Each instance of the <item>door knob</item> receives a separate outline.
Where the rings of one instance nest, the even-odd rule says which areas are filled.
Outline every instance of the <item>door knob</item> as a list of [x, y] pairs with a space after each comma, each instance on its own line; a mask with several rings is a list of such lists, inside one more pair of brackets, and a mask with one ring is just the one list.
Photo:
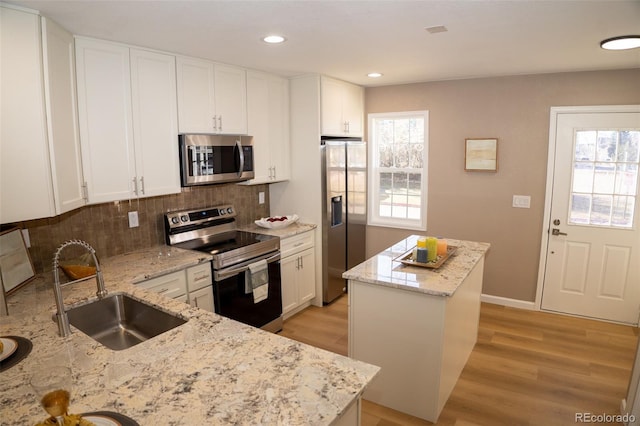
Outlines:
[[567, 236], [567, 233], [560, 232], [560, 230], [556, 228], [553, 228], [552, 231], [552, 235], [556, 236], [561, 235]]

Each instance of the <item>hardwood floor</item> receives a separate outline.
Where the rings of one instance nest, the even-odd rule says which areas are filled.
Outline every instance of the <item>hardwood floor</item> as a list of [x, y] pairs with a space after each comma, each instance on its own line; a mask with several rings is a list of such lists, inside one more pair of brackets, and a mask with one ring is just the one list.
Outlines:
[[[437, 425], [473, 426], [478, 425], [576, 425], [575, 413], [618, 414], [621, 400], [625, 397], [638, 339], [638, 328], [561, 315], [517, 309], [483, 303], [481, 308], [478, 341], [456, 385], [439, 418]], [[311, 306], [285, 322], [281, 335], [347, 356], [347, 297], [343, 296], [329, 306], [322, 308]], [[362, 426], [427, 425], [433, 424], [367, 401], [363, 401]]]

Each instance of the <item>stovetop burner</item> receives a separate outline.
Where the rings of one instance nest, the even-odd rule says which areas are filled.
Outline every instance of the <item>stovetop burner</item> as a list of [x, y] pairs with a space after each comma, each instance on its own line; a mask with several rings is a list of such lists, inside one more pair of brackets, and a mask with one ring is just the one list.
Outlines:
[[165, 215], [165, 227], [167, 244], [181, 248], [196, 250], [208, 253], [213, 256], [213, 268], [217, 270], [237, 264], [265, 254], [279, 250], [279, 238], [274, 236], [236, 230], [235, 210], [231, 205], [217, 207], [169, 213]]

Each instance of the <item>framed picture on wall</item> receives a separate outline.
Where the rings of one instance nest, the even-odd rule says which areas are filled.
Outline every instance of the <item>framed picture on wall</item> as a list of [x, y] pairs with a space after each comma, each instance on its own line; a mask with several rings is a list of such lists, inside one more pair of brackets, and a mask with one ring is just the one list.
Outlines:
[[35, 278], [35, 273], [32, 261], [28, 251], [20, 228], [12, 228], [0, 233], [0, 282], [3, 288], [0, 289], [9, 294], [15, 291], [23, 285]]
[[469, 138], [465, 140], [465, 171], [497, 171], [498, 165], [497, 153], [498, 151], [498, 139], [494, 138]]

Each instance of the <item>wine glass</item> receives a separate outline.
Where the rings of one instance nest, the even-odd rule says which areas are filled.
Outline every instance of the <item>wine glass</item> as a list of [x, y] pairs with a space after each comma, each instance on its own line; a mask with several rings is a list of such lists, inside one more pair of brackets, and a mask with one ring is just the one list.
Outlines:
[[33, 368], [30, 379], [30, 384], [34, 391], [37, 398], [46, 412], [55, 419], [58, 424], [64, 424], [63, 416], [67, 415], [70, 399], [72, 380], [72, 373], [70, 368], [66, 365], [51, 363], [44, 363]]

